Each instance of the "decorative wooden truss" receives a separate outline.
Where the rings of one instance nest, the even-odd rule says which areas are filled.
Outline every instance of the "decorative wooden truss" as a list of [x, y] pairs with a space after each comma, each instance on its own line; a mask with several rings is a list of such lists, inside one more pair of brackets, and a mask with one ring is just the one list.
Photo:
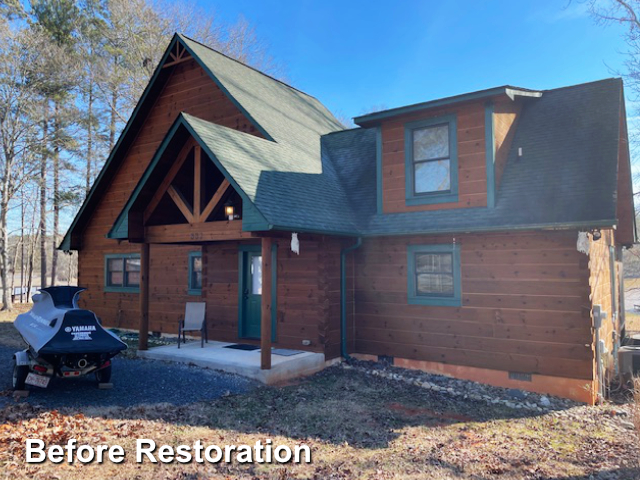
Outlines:
[[192, 58], [190, 54], [186, 50], [186, 48], [182, 45], [180, 41], [177, 41], [173, 49], [169, 54], [171, 60], [167, 59], [168, 60], [163, 66], [163, 68], [171, 67], [188, 60]]
[[[194, 141], [190, 140], [183, 147], [167, 175], [152, 198], [144, 212], [144, 223], [146, 224], [158, 206], [165, 193], [172, 199], [189, 224], [205, 223], [207, 219], [216, 209], [230, 186], [228, 180], [224, 179], [217, 189], [212, 198], [201, 208], [204, 203], [202, 187], [202, 181], [203, 159], [201, 147]], [[188, 202], [179, 190], [171, 184], [193, 150], [194, 165], [193, 180], [193, 202]]]

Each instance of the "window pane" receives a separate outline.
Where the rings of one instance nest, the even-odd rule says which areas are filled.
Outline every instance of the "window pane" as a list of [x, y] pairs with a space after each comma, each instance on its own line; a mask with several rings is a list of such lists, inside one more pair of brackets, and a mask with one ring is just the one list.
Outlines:
[[414, 187], [415, 193], [423, 193], [445, 191], [451, 190], [450, 175], [450, 160], [441, 160], [419, 163], [414, 165]]
[[436, 158], [449, 157], [449, 126], [446, 124], [431, 127], [421, 128], [413, 130], [413, 161], [432, 159]]
[[191, 256], [191, 268], [190, 289], [202, 289], [202, 258], [197, 256]]
[[139, 272], [140, 270], [140, 259], [138, 258], [130, 258], [126, 259], [126, 270], [129, 272], [135, 272], [135, 271]]
[[120, 271], [120, 273], [123, 269], [123, 263], [122, 258], [110, 258], [112, 259], [108, 259], [108, 262], [107, 267], [109, 272], [113, 272]]
[[140, 284], [140, 272], [127, 272], [127, 282], [125, 286], [132, 287], [138, 287]]
[[122, 271], [118, 271], [120, 272], [110, 272], [108, 275], [108, 285], [111, 286], [121, 286], [123, 285], [123, 281], [124, 275]]
[[125, 287], [136, 287], [140, 285], [140, 258], [126, 258], [125, 261]]
[[419, 273], [417, 276], [416, 290], [418, 295], [437, 296], [454, 296], [453, 275], [451, 274], [437, 274]]
[[250, 258], [252, 262], [251, 268], [252, 276], [252, 294], [257, 295], [262, 295], [262, 256], [254, 256]]
[[436, 273], [440, 272], [447, 273], [452, 273], [453, 257], [451, 253], [421, 253], [416, 255], [416, 273]]

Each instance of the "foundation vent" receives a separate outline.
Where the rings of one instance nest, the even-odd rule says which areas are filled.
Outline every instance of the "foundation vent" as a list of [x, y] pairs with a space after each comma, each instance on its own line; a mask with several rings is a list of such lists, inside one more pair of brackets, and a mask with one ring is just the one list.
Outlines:
[[532, 374], [528, 373], [514, 372], [509, 372], [508, 377], [509, 375], [509, 379], [514, 380], [531, 382], [532, 380]]

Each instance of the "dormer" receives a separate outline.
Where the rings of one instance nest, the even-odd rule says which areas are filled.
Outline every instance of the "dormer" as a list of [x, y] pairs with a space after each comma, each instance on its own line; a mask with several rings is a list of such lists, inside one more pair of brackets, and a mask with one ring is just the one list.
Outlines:
[[541, 97], [541, 92], [505, 86], [373, 113], [355, 118], [355, 123], [364, 128], [377, 128], [377, 197], [378, 213], [398, 213], [429, 210], [482, 207], [491, 209], [495, 204], [495, 198], [522, 104], [526, 99]]

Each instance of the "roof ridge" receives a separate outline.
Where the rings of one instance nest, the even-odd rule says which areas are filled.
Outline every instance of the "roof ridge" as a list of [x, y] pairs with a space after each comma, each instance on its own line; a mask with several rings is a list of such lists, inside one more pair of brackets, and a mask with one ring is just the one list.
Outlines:
[[343, 129], [330, 132], [321, 135], [321, 139], [322, 138], [326, 136], [335, 134], [340, 133], [357, 130], [368, 130], [369, 128], [362, 127], [358, 126], [354, 127], [348, 128], [343, 128]]
[[303, 94], [317, 101], [319, 101], [316, 97], [293, 86], [287, 83], [252, 66], [245, 63], [222, 52], [212, 47], [190, 37], [184, 34], [175, 32], [178, 36], [193, 42], [205, 48], [239, 64], [252, 70], [291, 89]]
[[607, 77], [607, 78], [580, 83], [578, 84], [568, 85], [561, 87], [554, 88], [541, 90], [543, 92], [554, 92], [569, 89], [582, 87], [588, 85], [616, 81], [623, 83], [622, 78], [620, 77]]

